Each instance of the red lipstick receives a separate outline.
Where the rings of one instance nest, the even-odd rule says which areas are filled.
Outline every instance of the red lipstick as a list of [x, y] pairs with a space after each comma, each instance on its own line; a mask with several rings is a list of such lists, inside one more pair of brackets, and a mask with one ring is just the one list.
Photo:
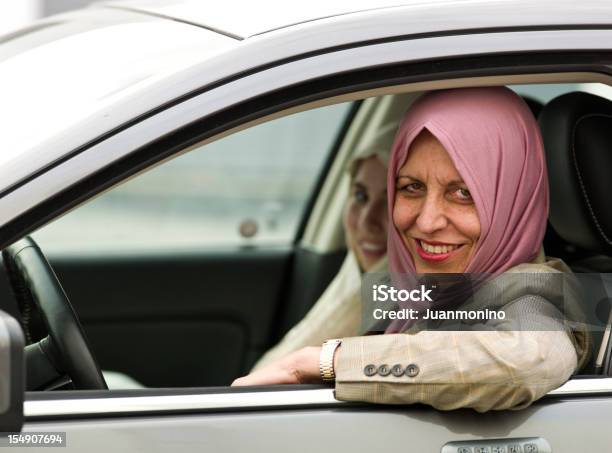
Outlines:
[[[421, 240], [415, 239], [416, 249], [417, 253], [423, 260], [431, 262], [442, 262], [446, 260], [462, 246], [460, 245], [450, 252], [444, 253], [430, 253], [426, 251], [422, 248], [420, 244]], [[431, 241], [423, 241], [431, 245], [453, 245], [444, 243]]]

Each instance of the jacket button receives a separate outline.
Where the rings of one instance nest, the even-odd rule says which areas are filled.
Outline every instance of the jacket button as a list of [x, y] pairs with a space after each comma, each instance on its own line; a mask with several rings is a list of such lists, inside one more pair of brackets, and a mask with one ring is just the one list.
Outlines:
[[383, 364], [378, 367], [378, 374], [381, 376], [387, 376], [391, 373], [391, 369], [387, 364]]
[[404, 375], [404, 367], [398, 363], [391, 368], [391, 373], [396, 377], [400, 377]]
[[377, 367], [371, 363], [364, 368], [364, 374], [369, 377], [373, 376], [377, 374]]
[[405, 372], [406, 376], [413, 377], [417, 376], [419, 373], [419, 367], [415, 364], [411, 364], [406, 367]]

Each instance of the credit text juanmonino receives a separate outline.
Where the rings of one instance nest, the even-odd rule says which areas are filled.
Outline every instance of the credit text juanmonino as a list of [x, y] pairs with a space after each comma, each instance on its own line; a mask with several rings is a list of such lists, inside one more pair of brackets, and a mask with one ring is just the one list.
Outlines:
[[[501, 311], [485, 309], [477, 310], [443, 310], [431, 309], [426, 307], [425, 309], [405, 308], [394, 308], [388, 310], [376, 307], [373, 311], [373, 317], [377, 320], [392, 320], [397, 319], [420, 320], [490, 320], [505, 319], [505, 312]], [[397, 289], [391, 285], [372, 285], [372, 297], [374, 302], [387, 302], [396, 303], [409, 301], [422, 303], [433, 303], [432, 292], [437, 287], [433, 286], [428, 288], [426, 285], [421, 285], [417, 288], [409, 290], [407, 289]]]

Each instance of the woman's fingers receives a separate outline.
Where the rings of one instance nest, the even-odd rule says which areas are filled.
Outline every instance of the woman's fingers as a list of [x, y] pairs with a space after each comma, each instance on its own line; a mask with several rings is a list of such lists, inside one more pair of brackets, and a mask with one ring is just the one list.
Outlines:
[[293, 384], [316, 383], [320, 381], [318, 360], [319, 361], [320, 347], [306, 347], [288, 355], [278, 361], [267, 366], [248, 375], [239, 378], [233, 381], [232, 386], [278, 385], [287, 384]]
[[263, 385], [286, 384], [296, 384], [300, 383], [296, 375], [274, 364], [261, 370], [239, 378], [233, 381], [232, 386], [248, 386]]

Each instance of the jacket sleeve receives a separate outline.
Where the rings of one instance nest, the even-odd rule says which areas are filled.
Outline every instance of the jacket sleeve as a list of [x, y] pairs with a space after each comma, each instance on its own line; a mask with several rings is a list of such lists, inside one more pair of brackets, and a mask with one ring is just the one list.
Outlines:
[[[553, 389], [561, 385], [575, 372], [579, 358], [571, 332], [560, 313], [554, 306], [538, 296], [524, 296], [506, 310], [510, 324], [496, 326], [496, 330], [458, 331], [438, 331], [345, 338], [336, 354], [336, 398], [342, 400], [394, 404], [424, 403], [442, 410], [470, 407], [480, 411], [523, 408]], [[399, 369], [409, 370], [400, 376]], [[516, 330], [503, 329], [509, 325]]]

